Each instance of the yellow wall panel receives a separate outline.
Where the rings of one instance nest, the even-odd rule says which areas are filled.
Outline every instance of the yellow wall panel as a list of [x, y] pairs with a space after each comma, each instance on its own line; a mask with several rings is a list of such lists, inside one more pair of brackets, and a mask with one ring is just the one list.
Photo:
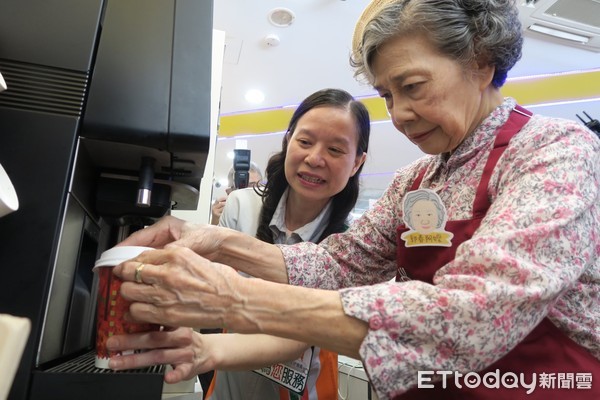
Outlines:
[[[526, 106], [535, 104], [586, 99], [600, 97], [600, 70], [558, 74], [527, 78], [519, 78], [508, 81], [502, 88], [503, 95], [513, 97], [521, 104]], [[242, 113], [220, 116], [219, 136], [226, 136], [269, 133], [285, 131], [294, 110], [293, 106], [279, 109], [258, 110]], [[377, 96], [360, 98], [370, 112], [372, 121], [380, 121], [389, 119], [384, 101]]]

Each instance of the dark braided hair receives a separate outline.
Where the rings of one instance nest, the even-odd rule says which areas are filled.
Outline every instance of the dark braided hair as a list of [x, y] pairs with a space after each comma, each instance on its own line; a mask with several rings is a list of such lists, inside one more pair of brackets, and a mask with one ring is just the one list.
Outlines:
[[[273, 243], [273, 236], [269, 225], [278, 204], [289, 184], [285, 176], [284, 167], [289, 140], [296, 128], [299, 119], [309, 111], [317, 107], [332, 107], [344, 109], [348, 109], [353, 115], [359, 135], [357, 146], [357, 157], [367, 152], [370, 133], [370, 120], [368, 112], [365, 106], [346, 91], [338, 89], [323, 89], [312, 94], [303, 101], [294, 112], [282, 141], [282, 150], [269, 159], [266, 169], [266, 183], [254, 188], [262, 196], [263, 200], [256, 237], [268, 243]], [[343, 232], [346, 228], [346, 221], [349, 213], [354, 207], [359, 195], [359, 176], [362, 169], [362, 164], [349, 180], [344, 189], [333, 197], [330, 217], [327, 226], [318, 241], [322, 240], [333, 233]]]

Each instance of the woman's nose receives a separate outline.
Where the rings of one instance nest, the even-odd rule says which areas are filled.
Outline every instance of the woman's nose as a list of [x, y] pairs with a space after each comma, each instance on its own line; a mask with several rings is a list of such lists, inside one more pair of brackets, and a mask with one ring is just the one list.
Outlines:
[[324, 163], [324, 158], [322, 152], [322, 150], [318, 148], [312, 148], [308, 153], [306, 156], [305, 161], [307, 164], [313, 167], [322, 166]]
[[394, 125], [398, 128], [402, 126], [408, 122], [415, 120], [415, 114], [410, 105], [407, 101], [395, 100], [391, 108], [388, 108], [388, 113]]

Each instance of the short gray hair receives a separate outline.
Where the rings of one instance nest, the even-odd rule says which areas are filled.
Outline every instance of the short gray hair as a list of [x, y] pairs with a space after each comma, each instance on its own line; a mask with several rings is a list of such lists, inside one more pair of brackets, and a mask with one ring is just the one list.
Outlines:
[[497, 89], [504, 84], [508, 72], [521, 57], [523, 38], [515, 0], [395, 0], [382, 3], [381, 9], [374, 13], [368, 21], [360, 21], [364, 26], [350, 60], [351, 64], [355, 69], [355, 78], [363, 77], [372, 85], [374, 81], [371, 64], [378, 48], [392, 37], [424, 33], [440, 52], [454, 59], [466, 67], [474, 61], [484, 62], [495, 67], [495, 72], [492, 83]]

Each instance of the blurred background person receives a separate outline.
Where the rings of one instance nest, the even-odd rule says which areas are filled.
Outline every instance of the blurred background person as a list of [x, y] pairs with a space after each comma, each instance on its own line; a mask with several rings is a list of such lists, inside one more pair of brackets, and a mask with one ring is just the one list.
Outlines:
[[[234, 177], [235, 171], [232, 166], [228, 174], [228, 187], [225, 189], [226, 195], [216, 199], [211, 208], [211, 225], [218, 225], [220, 217], [223, 211], [224, 206], [229, 194], [236, 189]], [[254, 187], [263, 180], [263, 175], [259, 166], [255, 162], [251, 161], [250, 166], [248, 187]]]

